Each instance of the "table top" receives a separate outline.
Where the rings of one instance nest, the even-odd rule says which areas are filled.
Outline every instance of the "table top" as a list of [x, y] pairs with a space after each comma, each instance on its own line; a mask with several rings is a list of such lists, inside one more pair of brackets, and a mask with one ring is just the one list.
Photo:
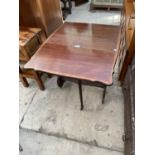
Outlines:
[[24, 46], [34, 37], [40, 32], [41, 32], [41, 28], [34, 28], [20, 27], [19, 30], [19, 44], [20, 46]]
[[25, 68], [29, 68], [34, 69], [40, 71], [51, 73], [57, 75], [69, 77], [84, 80], [95, 82], [100, 82], [107, 85], [112, 85], [112, 76], [113, 70], [118, 52], [117, 52], [120, 35], [120, 26], [114, 26], [94, 24], [74, 23], [68, 23], [66, 22], [53, 34], [47, 39], [39, 49], [25, 66]]

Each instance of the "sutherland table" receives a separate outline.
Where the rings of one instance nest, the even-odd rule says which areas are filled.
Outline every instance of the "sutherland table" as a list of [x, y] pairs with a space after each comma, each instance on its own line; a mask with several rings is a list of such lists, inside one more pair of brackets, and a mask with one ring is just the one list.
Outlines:
[[83, 108], [82, 84], [87, 84], [102, 87], [104, 88], [103, 95], [103, 104], [105, 95], [106, 87], [107, 85], [111, 85], [113, 83], [112, 78], [113, 70], [116, 60], [118, 52], [118, 48], [120, 37], [120, 26], [114, 26], [93, 24], [75, 23], [68, 23], [66, 22], [53, 34], [46, 40], [40, 48], [25, 66], [25, 68], [29, 68], [53, 74], [58, 76], [57, 83], [59, 87], [62, 87], [65, 80], [70, 80], [78, 83], [79, 88], [79, 92], [81, 104], [81, 111]]

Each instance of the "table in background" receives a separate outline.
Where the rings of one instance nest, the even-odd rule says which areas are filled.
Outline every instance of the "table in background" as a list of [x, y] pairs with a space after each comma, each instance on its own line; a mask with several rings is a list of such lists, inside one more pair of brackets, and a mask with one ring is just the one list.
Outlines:
[[[81, 111], [83, 108], [82, 84], [86, 84], [93, 85], [101, 87], [106, 88], [107, 85], [112, 85], [113, 82], [112, 77], [114, 67], [118, 53], [119, 42], [120, 34], [120, 26], [114, 26], [94, 24], [74, 23], [64, 23], [58, 30], [45, 41], [43, 45], [25, 66], [25, 68], [30, 68], [41, 71], [53, 74], [59, 76], [57, 83], [61, 87], [66, 79], [77, 82], [79, 86], [79, 91], [81, 103]], [[105, 95], [105, 88], [104, 90], [103, 97], [103, 102]]]
[[24, 86], [26, 87], [30, 86], [29, 85], [26, 78], [30, 78], [35, 79], [38, 84], [39, 88], [42, 90], [44, 90], [44, 86], [40, 76], [41, 76], [40, 73], [31, 69], [24, 69], [23, 67], [26, 62], [28, 62], [32, 56], [40, 46], [43, 42], [45, 39], [44, 32], [39, 28], [28, 28], [20, 27], [19, 32], [19, 73], [20, 79]]
[[61, 1], [63, 4], [62, 10], [63, 14], [63, 19], [65, 20], [68, 14], [71, 14], [72, 10], [71, 12], [72, 7], [72, 3], [71, 0], [61, 0]]

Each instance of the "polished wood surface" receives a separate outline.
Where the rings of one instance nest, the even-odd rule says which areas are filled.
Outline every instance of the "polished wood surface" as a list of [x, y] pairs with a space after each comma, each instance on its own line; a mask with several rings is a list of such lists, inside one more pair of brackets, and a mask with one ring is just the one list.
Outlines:
[[25, 68], [32, 68], [36, 70], [42, 71], [54, 74], [78, 79], [91, 81], [96, 82], [100, 82], [107, 85], [112, 85], [112, 78], [113, 70], [117, 55], [118, 44], [119, 40], [120, 28], [119, 26], [112, 26], [92, 24], [72, 23], [64, 23], [64, 25], [59, 28], [56, 33], [50, 36], [47, 40], [30, 60], [25, 66]]

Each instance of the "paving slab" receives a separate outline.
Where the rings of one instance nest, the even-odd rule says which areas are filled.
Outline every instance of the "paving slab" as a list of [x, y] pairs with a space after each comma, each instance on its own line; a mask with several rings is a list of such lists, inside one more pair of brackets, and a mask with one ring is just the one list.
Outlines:
[[[48, 79], [44, 80], [46, 91], [40, 91], [34, 81], [30, 80], [30, 88], [25, 88], [20, 84], [20, 91], [19, 104], [20, 102], [19, 112], [20, 116], [19, 121], [21, 122], [20, 127], [28, 129], [32, 131], [20, 130], [20, 143], [24, 150], [20, 155], [66, 155], [64, 154], [71, 155], [88, 155], [86, 154], [95, 155], [123, 155], [124, 145], [122, 140], [122, 136], [124, 133], [124, 115], [123, 96], [121, 88], [119, 85], [117, 71], [117, 66], [116, 64], [114, 78], [114, 86], [108, 87], [104, 105], [101, 104], [103, 90], [99, 88], [87, 86], [83, 86], [84, 107], [84, 111], [80, 111], [80, 103], [77, 84], [66, 82], [62, 89], [58, 88], [56, 82], [56, 78]], [[67, 17], [66, 21], [73, 22], [82, 22], [103, 24], [118, 25], [120, 22], [120, 11], [109, 11], [99, 10], [91, 12], [89, 10], [89, 3], [77, 7], [73, 7], [72, 14]]]
[[107, 88], [105, 100], [105, 104], [101, 104], [102, 98], [103, 89], [95, 87], [89, 86], [83, 86], [84, 110], [80, 112], [80, 103], [77, 84], [66, 82], [62, 89], [57, 86], [56, 82], [57, 78], [55, 77], [46, 81], [45, 84], [46, 90], [42, 91], [38, 90], [30, 106], [25, 115], [23, 122], [21, 123], [21, 127], [24, 128], [37, 131], [51, 135], [53, 135], [70, 139], [91, 144], [96, 146], [109, 148], [114, 150], [123, 151], [124, 145], [122, 139], [122, 135], [124, 134], [123, 97], [122, 91], [121, 87], [117, 86], [111, 86]]
[[19, 84], [19, 122], [21, 122], [23, 118], [23, 117], [27, 110], [30, 105], [34, 95], [35, 95], [38, 89], [37, 88], [35, 85], [34, 81], [30, 80], [29, 79], [30, 86], [27, 88], [24, 87], [20, 81]]
[[48, 136], [43, 134], [37, 133], [34, 132], [21, 129], [20, 130], [20, 138], [19, 140], [21, 145], [23, 149], [23, 151], [18, 154], [23, 155], [123, 155], [122, 153], [115, 151], [114, 151], [103, 149], [88, 145], [79, 143], [72, 141], [52, 136]]

